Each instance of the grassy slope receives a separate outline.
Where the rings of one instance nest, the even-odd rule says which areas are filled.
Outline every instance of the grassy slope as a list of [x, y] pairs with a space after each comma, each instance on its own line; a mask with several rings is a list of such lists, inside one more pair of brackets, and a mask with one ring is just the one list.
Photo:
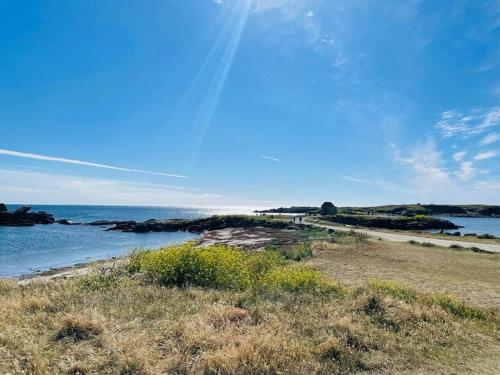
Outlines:
[[494, 256], [371, 241], [361, 238], [344, 236], [335, 238], [336, 243], [318, 242], [313, 245], [317, 255], [308, 262], [323, 269], [328, 276], [341, 279], [352, 288], [344, 295], [321, 295], [247, 289], [236, 291], [211, 289], [162, 287], [146, 281], [140, 274], [128, 275], [120, 267], [100, 268], [90, 275], [72, 279], [20, 286], [14, 282], [0, 281], [0, 368], [8, 373], [133, 374], [238, 374], [315, 373], [324, 374], [370, 372], [375, 373], [495, 373], [500, 352], [495, 336], [499, 327], [497, 317], [484, 320], [463, 318], [438, 305], [427, 303], [429, 296], [395, 283], [365, 283], [371, 277], [400, 279], [424, 290], [436, 289], [461, 292], [460, 297], [485, 306], [498, 307], [498, 258]]

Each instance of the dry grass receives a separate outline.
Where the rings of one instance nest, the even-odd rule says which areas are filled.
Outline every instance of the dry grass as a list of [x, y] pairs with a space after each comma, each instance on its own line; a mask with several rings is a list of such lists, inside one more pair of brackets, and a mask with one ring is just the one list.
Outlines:
[[498, 309], [500, 305], [500, 254], [483, 254], [456, 250], [439, 247], [427, 247], [398, 242], [371, 240], [367, 242], [355, 243], [351, 239], [351, 243], [330, 243], [325, 241], [317, 242], [313, 245], [313, 249], [317, 255], [308, 262], [332, 278], [341, 280], [346, 284], [354, 287], [363, 285], [371, 279], [390, 279], [402, 281], [420, 290], [451, 293], [463, 300], [480, 306]]
[[[61, 279], [48, 282], [34, 282], [22, 285], [12, 281], [0, 281], [0, 373], [23, 374], [343, 374], [349, 373], [460, 374], [494, 373], [499, 366], [498, 319], [491, 311], [464, 304], [447, 296], [424, 293], [412, 281], [426, 279], [432, 272], [417, 277], [418, 267], [414, 269], [408, 285], [390, 281], [367, 280], [376, 276], [367, 272], [388, 263], [380, 272], [379, 278], [387, 279], [391, 268], [403, 267], [399, 277], [412, 268], [402, 261], [409, 248], [382, 248], [393, 243], [380, 243], [347, 236], [337, 239], [341, 243], [319, 242], [312, 247], [316, 257], [310, 262], [329, 270], [330, 277], [336, 272], [353, 287], [342, 293], [318, 294], [307, 291], [266, 290], [253, 288], [229, 290], [165, 287], [150, 282], [140, 274], [127, 272], [123, 265], [71, 279]], [[488, 255], [442, 250], [448, 252], [448, 260], [456, 256], [471, 267], [483, 264], [487, 268], [495, 258]], [[353, 276], [346, 267], [350, 261], [353, 268], [366, 267]], [[418, 251], [436, 251], [420, 247]]]

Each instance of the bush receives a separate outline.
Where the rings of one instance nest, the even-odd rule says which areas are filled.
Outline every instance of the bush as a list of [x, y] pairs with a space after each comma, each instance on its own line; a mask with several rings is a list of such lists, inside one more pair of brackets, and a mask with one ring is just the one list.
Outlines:
[[262, 278], [261, 285], [263, 289], [272, 291], [283, 290], [290, 292], [299, 292], [317, 294], [325, 294], [329, 293], [344, 294], [344, 288], [337, 282], [333, 282], [326, 280], [321, 272], [311, 267], [299, 266], [289, 266], [287, 267], [283, 267], [275, 268]]
[[456, 297], [448, 295], [444, 293], [440, 293], [438, 294], [432, 294], [425, 297], [423, 302], [427, 303], [427, 304], [432, 306], [436, 305], [441, 307], [446, 311], [452, 314], [462, 318], [475, 319], [488, 319], [491, 314], [486, 310], [470, 305], [460, 302]]
[[382, 293], [404, 301], [408, 303], [415, 302], [417, 296], [416, 291], [412, 289], [405, 284], [397, 281], [389, 280], [384, 281], [380, 280], [370, 280], [368, 283], [369, 288]]
[[311, 243], [307, 242], [301, 243], [288, 248], [280, 250], [280, 251], [284, 258], [290, 260], [299, 261], [307, 257], [311, 257], [313, 254]]
[[140, 271], [141, 267], [141, 263], [143, 256], [144, 256], [152, 251], [151, 250], [137, 249], [133, 249], [129, 255], [128, 261], [126, 265], [126, 269], [127, 269], [129, 273], [135, 273]]
[[419, 220], [427, 220], [430, 218], [426, 215], [422, 214], [418, 214], [414, 216], [414, 219]]
[[191, 243], [150, 252], [133, 254], [130, 259], [129, 269], [139, 269], [151, 281], [167, 286], [187, 287], [192, 286], [239, 290], [254, 288], [260, 291], [271, 291], [282, 290], [290, 292], [298, 292], [319, 294], [328, 293], [342, 294], [344, 290], [339, 283], [327, 281], [321, 272], [310, 267], [286, 266], [284, 257], [275, 251], [269, 251], [253, 253], [244, 251], [234, 247], [223, 245], [214, 245], [204, 248], [196, 247], [195, 243]]
[[496, 239], [497, 237], [493, 235], [489, 234], [485, 233], [487, 234], [483, 234], [477, 235], [478, 240], [479, 239]]
[[140, 262], [140, 268], [145, 274], [147, 278], [166, 286], [176, 286], [180, 287], [195, 286], [229, 289], [244, 289], [252, 284], [252, 272], [256, 272], [260, 268], [265, 269], [269, 267], [264, 260], [272, 263], [271, 259], [260, 259], [254, 258], [250, 261], [248, 254], [240, 250], [222, 245], [215, 245], [205, 248], [197, 248], [193, 242], [179, 246], [167, 248], [142, 255]]

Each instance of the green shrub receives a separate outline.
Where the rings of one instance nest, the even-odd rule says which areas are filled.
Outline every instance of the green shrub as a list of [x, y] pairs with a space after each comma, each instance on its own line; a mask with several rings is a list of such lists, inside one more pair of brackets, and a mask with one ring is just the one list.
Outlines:
[[430, 218], [426, 215], [422, 214], [418, 214], [414, 216], [414, 219], [419, 220], [427, 220]]
[[327, 281], [321, 272], [310, 267], [294, 267], [285, 265], [285, 258], [276, 251], [252, 252], [244, 251], [234, 247], [223, 245], [214, 245], [204, 248], [198, 248], [194, 242], [150, 252], [134, 253], [131, 258], [129, 269], [139, 269], [147, 279], [165, 286], [175, 286], [179, 287], [196, 286], [220, 289], [233, 289], [240, 290], [254, 288], [260, 292], [281, 290], [286, 292], [323, 294], [328, 293], [342, 294], [344, 290], [339, 283]]
[[445, 311], [461, 318], [476, 319], [488, 319], [492, 313], [487, 310], [464, 303], [460, 302], [456, 297], [443, 293], [434, 294], [418, 293], [404, 284], [396, 281], [389, 280], [385, 281], [375, 280], [371, 280], [369, 283], [369, 287], [374, 290], [378, 291], [382, 293], [404, 301], [408, 303], [418, 302], [430, 306], [439, 306]]
[[382, 293], [404, 301], [408, 303], [415, 302], [417, 296], [416, 291], [412, 289], [405, 284], [397, 281], [391, 280], [384, 280], [386, 281], [378, 280], [370, 280], [368, 283], [369, 288]]
[[279, 267], [272, 270], [262, 278], [261, 285], [262, 289], [273, 291], [282, 290], [290, 292], [296, 292], [318, 294], [324, 294], [331, 293], [343, 295], [345, 292], [344, 288], [337, 282], [333, 282], [325, 279], [323, 274], [319, 271], [313, 268], [304, 266], [286, 266], [284, 267]]
[[462, 318], [475, 319], [488, 319], [491, 314], [486, 310], [464, 303], [460, 302], [456, 297], [443, 293], [433, 294], [428, 295], [423, 298], [423, 302], [429, 305], [434, 306], [439, 306], [448, 312], [452, 314]]
[[299, 261], [307, 257], [311, 257], [313, 254], [312, 248], [310, 242], [302, 242], [302, 243], [295, 245], [291, 247], [280, 250], [280, 252], [284, 257], [286, 259], [290, 260]]
[[126, 266], [127, 271], [130, 273], [135, 273], [140, 271], [141, 267], [141, 261], [144, 255], [150, 253], [151, 251], [152, 250], [137, 249], [133, 249], [129, 255], [128, 260]]
[[[180, 287], [195, 286], [229, 289], [244, 289], [252, 284], [252, 267], [257, 268], [254, 257], [251, 268], [248, 263], [249, 255], [243, 251], [223, 245], [215, 245], [205, 248], [198, 248], [191, 242], [180, 246], [167, 248], [152, 252], [143, 255], [140, 261], [140, 268], [149, 279], [167, 286], [176, 286]], [[263, 261], [257, 262], [262, 267]]]
[[483, 234], [477, 235], [478, 240], [479, 239], [496, 239], [497, 237], [493, 235], [486, 233], [487, 234]]

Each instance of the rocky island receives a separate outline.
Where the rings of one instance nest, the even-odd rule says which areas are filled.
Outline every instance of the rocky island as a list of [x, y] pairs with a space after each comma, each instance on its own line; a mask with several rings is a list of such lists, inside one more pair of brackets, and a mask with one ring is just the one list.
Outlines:
[[262, 227], [278, 229], [291, 229], [298, 226], [286, 221], [276, 221], [270, 220], [260, 217], [251, 217], [240, 215], [236, 215], [218, 216], [216, 215], [211, 217], [191, 220], [187, 219], [158, 220], [152, 219], [143, 222], [129, 221], [98, 221], [89, 223], [86, 225], [101, 226], [110, 226], [107, 230], [112, 231], [132, 232], [136, 233], [159, 232], [169, 232], [186, 231], [194, 233], [200, 233], [204, 231], [208, 231], [219, 230], [229, 228], [247, 228]]
[[55, 222], [54, 216], [50, 214], [43, 211], [34, 212], [30, 212], [32, 207], [28, 206], [24, 206], [20, 207], [13, 211], [9, 211], [6, 205], [0, 202], [0, 226], [32, 226], [36, 224], [51, 224]]

